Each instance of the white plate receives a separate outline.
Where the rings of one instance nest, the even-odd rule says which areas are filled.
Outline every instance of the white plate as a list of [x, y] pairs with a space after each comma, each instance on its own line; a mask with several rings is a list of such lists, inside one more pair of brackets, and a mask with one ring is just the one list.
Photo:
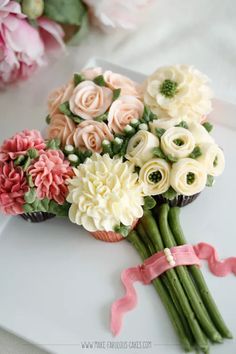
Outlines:
[[[115, 244], [99, 242], [91, 237], [79, 227], [59, 219], [54, 219], [38, 224], [30, 224], [17, 217], [7, 218], [0, 216], [0, 326], [36, 344], [53, 353], [62, 354], [88, 353], [92, 350], [82, 348], [82, 344], [86, 341], [95, 346], [94, 353], [114, 353], [114, 349], [103, 349], [98, 347], [111, 345], [128, 346], [128, 349], [116, 350], [121, 353], [163, 353], [176, 354], [182, 352], [166, 313], [152, 286], [136, 285], [139, 301], [137, 308], [125, 317], [123, 329], [119, 337], [114, 338], [109, 331], [110, 304], [124, 293], [120, 280], [120, 274], [123, 269], [140, 263], [139, 257], [129, 244], [125, 241]], [[188, 241], [194, 243], [204, 240], [215, 245], [221, 257], [236, 256], [235, 218], [236, 176], [236, 106], [217, 100], [214, 103], [215, 108], [211, 116], [215, 124], [214, 135], [217, 141], [224, 149], [227, 161], [224, 174], [218, 178], [214, 188], [205, 190], [195, 202], [182, 210], [182, 222]], [[235, 277], [231, 275], [225, 278], [217, 278], [210, 274], [206, 266], [203, 266], [203, 271], [210, 289], [231, 331], [236, 335], [236, 323], [235, 308], [236, 286]], [[127, 74], [138, 81], [142, 81], [144, 76], [99, 60], [92, 60], [88, 65], [100, 65], [107, 69]], [[214, 346], [214, 353], [235, 354], [235, 340], [226, 340], [223, 345]], [[148, 349], [135, 349], [135, 346], [145, 342]]]

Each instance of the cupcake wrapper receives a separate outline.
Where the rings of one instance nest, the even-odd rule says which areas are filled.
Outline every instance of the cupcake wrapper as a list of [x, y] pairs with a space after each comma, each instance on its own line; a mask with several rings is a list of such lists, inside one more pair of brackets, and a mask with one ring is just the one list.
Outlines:
[[35, 223], [44, 221], [48, 219], [50, 219], [56, 216], [56, 215], [51, 213], [45, 212], [34, 212], [30, 213], [26, 213], [18, 215], [20, 216], [25, 220], [29, 222], [31, 222]]
[[170, 207], [183, 207], [191, 203], [198, 197], [200, 193], [198, 193], [191, 196], [187, 196], [181, 195], [176, 196], [174, 199], [170, 200], [167, 199], [161, 195], [156, 196], [155, 198], [158, 204], [168, 203]]

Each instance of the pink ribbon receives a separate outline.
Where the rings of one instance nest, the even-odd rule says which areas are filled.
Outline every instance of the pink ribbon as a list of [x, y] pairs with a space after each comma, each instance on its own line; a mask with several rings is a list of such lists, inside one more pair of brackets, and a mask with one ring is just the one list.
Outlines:
[[122, 326], [122, 319], [124, 314], [128, 311], [132, 310], [137, 304], [137, 295], [133, 283], [137, 281], [147, 284], [151, 283], [151, 281], [170, 269], [182, 265], [196, 265], [200, 266], [200, 259], [204, 259], [208, 261], [209, 267], [212, 273], [217, 276], [225, 276], [231, 272], [236, 275], [236, 257], [231, 257], [222, 261], [219, 260], [217, 253], [213, 246], [205, 243], [200, 243], [194, 246], [186, 245], [173, 247], [168, 250], [158, 252], [145, 260], [143, 264], [124, 270], [120, 276], [125, 288], [125, 296], [117, 300], [112, 304], [111, 313], [111, 331], [115, 336], [119, 333]]

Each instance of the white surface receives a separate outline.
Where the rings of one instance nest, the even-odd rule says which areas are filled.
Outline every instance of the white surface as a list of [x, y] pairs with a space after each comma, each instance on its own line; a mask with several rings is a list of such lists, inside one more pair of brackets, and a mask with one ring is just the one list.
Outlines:
[[[26, 82], [0, 95], [1, 116], [0, 121], [0, 140], [25, 127], [42, 129], [42, 120], [46, 113], [45, 103], [48, 91], [66, 81], [73, 71], [79, 70], [89, 57], [98, 56], [119, 64], [149, 74], [158, 66], [173, 63], [191, 63], [211, 77], [214, 90], [217, 96], [232, 102], [236, 102], [236, 42], [235, 38], [236, 28], [235, 14], [236, 10], [236, 0], [157, 0], [155, 6], [150, 15], [149, 23], [145, 24], [134, 34], [120, 33], [108, 36], [95, 33], [91, 33], [88, 39], [78, 48], [70, 50], [69, 55], [61, 58], [51, 66], [43, 69], [34, 76], [31, 81]], [[0, 354], [39, 354], [46, 353], [0, 330]], [[215, 219], [220, 218], [222, 213], [225, 223], [230, 218], [224, 211], [230, 201], [222, 197], [219, 207]], [[220, 240], [226, 234], [221, 229], [222, 235], [217, 242], [223, 256], [229, 255], [228, 249], [223, 249]], [[117, 280], [113, 296], [121, 294], [121, 287]], [[148, 301], [149, 297], [147, 288], [140, 302]], [[211, 288], [216, 290], [216, 296], [218, 296], [217, 285], [213, 287], [212, 282], [219, 283], [211, 278], [210, 282]], [[229, 279], [221, 279], [222, 287], [227, 286]], [[140, 321], [140, 317], [136, 313], [128, 315]], [[64, 346], [64, 354], [69, 354], [69, 346]], [[230, 292], [226, 302], [233, 303]], [[217, 227], [224, 227], [224, 223], [215, 223]], [[214, 202], [213, 194], [209, 194], [209, 200]], [[232, 181], [233, 176], [221, 177]], [[222, 118], [229, 115], [222, 110]], [[166, 353], [166, 350], [159, 350], [159, 354]], [[11, 278], [11, 274], [5, 273], [5, 277]], [[204, 200], [202, 195], [200, 202], [204, 205]], [[185, 210], [192, 214], [192, 208]], [[220, 177], [218, 185], [223, 182]], [[221, 140], [221, 129], [218, 133]], [[118, 267], [116, 275], [118, 280]], [[213, 213], [211, 220], [215, 217]], [[2, 228], [2, 217], [0, 223]]]
[[[162, 304], [152, 286], [137, 285], [139, 304], [137, 308], [126, 316], [121, 336], [114, 339], [109, 330], [110, 304], [124, 292], [120, 280], [120, 273], [125, 268], [140, 263], [139, 257], [129, 244], [125, 241], [115, 244], [108, 244], [95, 240], [79, 227], [64, 220], [55, 219], [39, 224], [30, 224], [16, 217], [7, 220], [0, 237], [0, 282], [1, 286], [0, 299], [0, 325], [53, 353], [62, 354], [88, 353], [88, 349], [81, 349], [84, 341], [99, 342], [120, 341], [118, 342], [143, 341], [151, 341], [151, 348], [142, 351], [149, 354], [158, 352], [174, 354], [182, 352]], [[229, 181], [236, 180], [236, 171], [233, 164], [236, 157], [235, 121], [236, 107], [216, 100], [217, 109], [212, 116], [216, 123], [214, 134], [218, 142], [224, 149], [227, 159], [227, 166], [224, 174], [218, 179], [214, 189], [208, 189], [191, 205], [182, 210], [182, 218], [188, 241], [194, 244], [202, 240], [214, 244], [222, 257], [230, 256], [236, 249], [236, 239], [231, 235], [234, 228], [234, 210], [231, 206], [236, 193], [236, 185], [231, 183], [230, 193], [225, 193]], [[217, 278], [210, 274], [204, 266], [204, 273], [210, 288], [221, 311], [232, 332], [236, 334], [236, 319], [232, 310], [235, 301], [236, 291], [235, 277]], [[235, 341], [224, 341], [224, 351], [230, 354], [235, 353]], [[98, 60], [95, 64], [100, 64], [105, 68], [113, 68], [112, 65]], [[214, 348], [214, 353], [222, 353], [222, 345]], [[142, 80], [142, 75], [129, 73], [135, 79]], [[128, 354], [136, 354], [137, 350], [128, 349]], [[96, 353], [104, 353], [104, 349], [94, 349]], [[224, 117], [223, 123], [219, 123], [222, 119], [222, 113]], [[106, 349], [107, 354], [114, 351]], [[123, 70], [114, 67], [114, 71]], [[20, 343], [17, 348], [23, 348]]]

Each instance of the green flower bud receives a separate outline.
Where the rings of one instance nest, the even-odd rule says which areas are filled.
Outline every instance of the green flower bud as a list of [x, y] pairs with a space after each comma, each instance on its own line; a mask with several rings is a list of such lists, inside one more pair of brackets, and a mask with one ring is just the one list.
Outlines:
[[32, 20], [36, 19], [42, 15], [44, 10], [44, 1], [42, 0], [23, 0], [22, 3], [22, 10], [25, 15], [30, 19]]

